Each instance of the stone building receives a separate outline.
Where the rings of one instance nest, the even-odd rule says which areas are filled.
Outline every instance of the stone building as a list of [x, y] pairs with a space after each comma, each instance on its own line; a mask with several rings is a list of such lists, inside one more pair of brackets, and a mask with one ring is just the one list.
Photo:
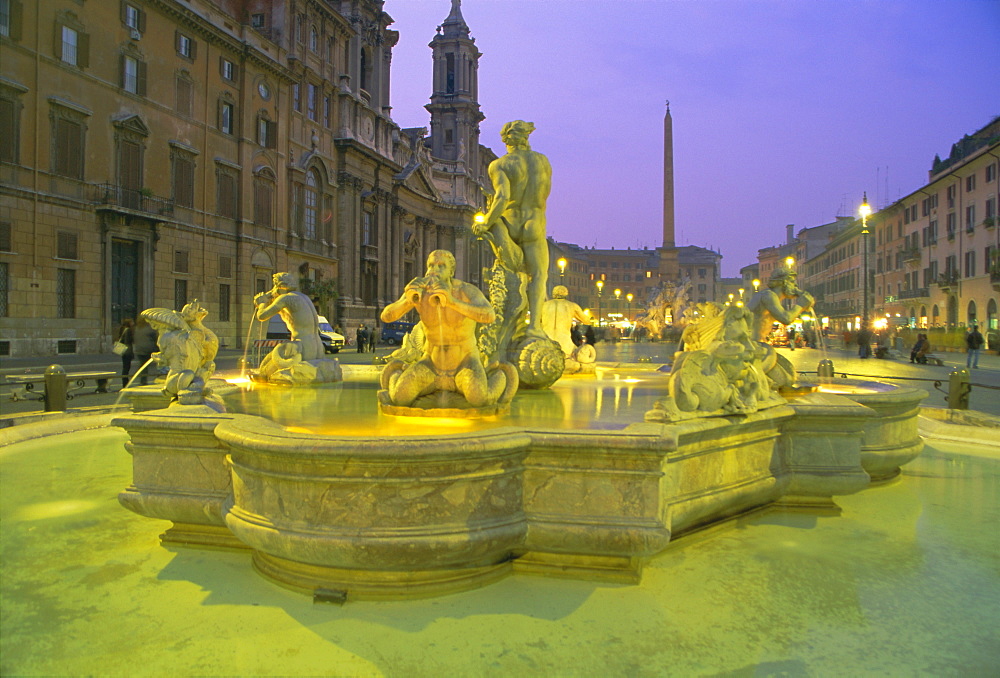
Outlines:
[[398, 37], [381, 1], [305, 2], [298, 0], [123, 0], [98, 2], [5, 0], [0, 30], [0, 355], [107, 352], [122, 319], [154, 306], [178, 308], [196, 297], [209, 309], [211, 325], [225, 345], [240, 347], [253, 332], [251, 296], [270, 287], [274, 271], [293, 270], [318, 301], [321, 311], [348, 333], [360, 322], [369, 322], [423, 266], [427, 253], [438, 246], [456, 251], [460, 275], [477, 280], [481, 261], [471, 261], [467, 226], [481, 205], [487, 165], [496, 155], [479, 145], [478, 54], [456, 2], [431, 44], [435, 82], [429, 109], [431, 129], [402, 129], [390, 118], [391, 51]]

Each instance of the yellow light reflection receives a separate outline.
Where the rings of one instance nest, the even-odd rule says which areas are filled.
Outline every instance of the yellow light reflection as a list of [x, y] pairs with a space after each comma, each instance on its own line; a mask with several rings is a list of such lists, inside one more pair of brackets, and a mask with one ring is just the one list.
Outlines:
[[23, 521], [31, 521], [62, 517], [67, 515], [83, 513], [98, 507], [98, 502], [81, 500], [65, 500], [63, 501], [49, 502], [32, 504], [21, 507], [17, 512], [16, 519]]

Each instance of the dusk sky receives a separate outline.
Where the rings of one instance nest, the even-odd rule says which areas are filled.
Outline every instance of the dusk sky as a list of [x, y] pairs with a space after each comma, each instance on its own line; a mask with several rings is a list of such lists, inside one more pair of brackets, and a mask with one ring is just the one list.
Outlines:
[[[952, 144], [1000, 115], [1000, 0], [484, 0], [463, 0], [461, 9], [482, 54], [479, 72], [483, 143], [503, 154], [498, 129], [510, 119], [534, 121], [532, 148], [547, 155], [553, 166], [553, 189], [548, 205], [548, 234], [558, 240], [599, 247], [655, 247], [662, 241], [662, 121], [668, 98], [673, 118], [677, 245], [699, 245], [722, 251], [725, 276], [756, 260], [756, 249], [783, 242], [786, 223], [798, 229], [828, 223], [839, 215], [856, 215], [864, 190], [876, 208], [921, 188], [935, 154], [947, 157]], [[450, 0], [386, 0], [385, 6], [401, 35], [393, 56], [392, 117], [404, 127], [429, 125], [424, 105], [431, 94], [430, 38], [450, 11]]]

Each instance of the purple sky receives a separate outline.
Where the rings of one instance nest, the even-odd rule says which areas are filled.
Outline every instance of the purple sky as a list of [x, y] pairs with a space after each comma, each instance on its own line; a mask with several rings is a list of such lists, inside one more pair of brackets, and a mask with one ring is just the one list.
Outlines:
[[[480, 50], [480, 101], [483, 111], [482, 142], [500, 153], [499, 128], [510, 119], [534, 121], [533, 148], [547, 155], [553, 166], [553, 190], [548, 205], [548, 233], [556, 239], [598, 247], [657, 246], [662, 240], [662, 123], [665, 100], [670, 99], [674, 136], [677, 243], [705, 246], [723, 252], [723, 275], [736, 276], [740, 267], [756, 260], [756, 249], [783, 242], [786, 224], [809, 228], [855, 212], [865, 190], [872, 204], [880, 207], [923, 186], [935, 153], [947, 156], [953, 143], [1000, 115], [1000, 69], [996, 51], [1000, 33], [1000, 0], [513, 0], [463, 0], [462, 11]], [[426, 125], [431, 82], [430, 40], [450, 9], [450, 0], [386, 0], [385, 7], [401, 34], [393, 59], [393, 118], [404, 127]]]

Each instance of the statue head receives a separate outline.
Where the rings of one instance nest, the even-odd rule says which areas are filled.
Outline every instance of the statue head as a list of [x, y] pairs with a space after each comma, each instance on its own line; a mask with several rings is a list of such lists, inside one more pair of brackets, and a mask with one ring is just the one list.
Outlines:
[[553, 288], [552, 293], [553, 298], [560, 299], [564, 298], [568, 296], [568, 289], [563, 285], [558, 285]]
[[206, 309], [200, 305], [198, 299], [194, 299], [183, 307], [180, 314], [188, 323], [192, 322], [199, 321], [205, 318], [208, 313]]
[[792, 269], [785, 267], [779, 267], [773, 271], [768, 282], [768, 287], [772, 289], [782, 288], [779, 290], [789, 295], [797, 293], [797, 275]]
[[502, 128], [500, 134], [502, 140], [506, 145], [519, 148], [528, 148], [528, 136], [536, 129], [533, 123], [520, 120], [516, 120], [506, 123]]
[[291, 273], [285, 272], [273, 274], [273, 284], [276, 289], [284, 289], [290, 291], [294, 291], [298, 289], [298, 284], [295, 278]]
[[439, 278], [443, 280], [449, 280], [454, 277], [456, 270], [456, 261], [454, 255], [446, 250], [441, 249], [432, 251], [428, 256], [427, 263], [427, 276]]

